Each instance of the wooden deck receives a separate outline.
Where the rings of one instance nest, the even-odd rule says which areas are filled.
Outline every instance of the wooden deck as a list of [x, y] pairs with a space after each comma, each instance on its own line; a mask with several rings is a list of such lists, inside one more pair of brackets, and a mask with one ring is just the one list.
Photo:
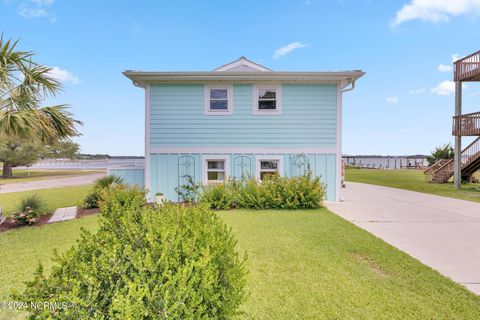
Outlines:
[[478, 51], [454, 62], [455, 66], [454, 71], [454, 81], [480, 81], [480, 51]]
[[452, 136], [480, 136], [480, 112], [476, 112], [474, 113], [465, 114], [458, 116], [453, 116]]

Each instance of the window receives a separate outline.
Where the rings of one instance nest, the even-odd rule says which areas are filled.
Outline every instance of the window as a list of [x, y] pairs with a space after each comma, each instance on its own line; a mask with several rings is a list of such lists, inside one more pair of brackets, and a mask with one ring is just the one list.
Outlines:
[[232, 114], [233, 109], [232, 102], [232, 91], [231, 86], [206, 86], [205, 93], [205, 115], [221, 115]]
[[259, 86], [254, 86], [254, 98], [253, 107], [254, 105], [253, 114], [256, 115], [272, 115], [281, 114], [281, 89], [279, 85], [263, 85]]
[[262, 180], [264, 180], [267, 176], [276, 174], [277, 173], [281, 175], [282, 174], [283, 162], [281, 157], [260, 156], [262, 157], [257, 157], [257, 168], [256, 173], [257, 179]]
[[217, 183], [222, 182], [225, 180], [225, 161], [223, 160], [207, 160], [207, 184], [213, 184]]
[[209, 156], [204, 158], [203, 181], [203, 185], [210, 185], [220, 183], [225, 181], [228, 175], [229, 167], [228, 158], [223, 156]]

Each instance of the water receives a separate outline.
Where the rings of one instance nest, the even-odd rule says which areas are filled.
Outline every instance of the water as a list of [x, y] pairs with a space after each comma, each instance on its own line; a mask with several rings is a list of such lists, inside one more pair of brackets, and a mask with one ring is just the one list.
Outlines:
[[[27, 168], [32, 169], [60, 169], [91, 170], [105, 170], [109, 168], [122, 167], [144, 167], [144, 159], [133, 158], [131, 159], [126, 158], [124, 159], [116, 159], [94, 160], [42, 160]], [[21, 167], [19, 168], [28, 169], [25, 167]]]
[[428, 167], [428, 163], [425, 157], [393, 157], [379, 157], [357, 156], [344, 156], [343, 159], [346, 166], [351, 166], [365, 168], [397, 169], [408, 168], [417, 168], [422, 169]]

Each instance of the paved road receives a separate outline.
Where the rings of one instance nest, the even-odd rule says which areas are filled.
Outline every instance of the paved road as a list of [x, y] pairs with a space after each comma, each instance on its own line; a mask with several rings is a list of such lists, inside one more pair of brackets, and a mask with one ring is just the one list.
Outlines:
[[463, 285], [480, 296], [480, 203], [465, 201], [392, 188], [349, 182], [347, 188], [342, 190], [343, 202], [330, 202], [326, 203], [329, 209], [341, 216], [412, 256], [446, 276]]
[[42, 189], [57, 188], [80, 185], [83, 185], [93, 183], [97, 179], [106, 175], [105, 173], [94, 173], [96, 174], [91, 174], [75, 176], [60, 178], [55, 178], [25, 182], [14, 183], [2, 185], [0, 187], [0, 193], [9, 193], [25, 191]]

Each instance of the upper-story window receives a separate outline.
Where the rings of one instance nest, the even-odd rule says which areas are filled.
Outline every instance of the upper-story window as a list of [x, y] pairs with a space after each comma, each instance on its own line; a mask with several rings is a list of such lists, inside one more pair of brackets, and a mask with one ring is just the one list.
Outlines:
[[256, 85], [254, 88], [253, 115], [277, 115], [281, 114], [281, 85]]
[[233, 111], [232, 90], [231, 86], [206, 86], [205, 91], [205, 115], [227, 115], [232, 114]]

